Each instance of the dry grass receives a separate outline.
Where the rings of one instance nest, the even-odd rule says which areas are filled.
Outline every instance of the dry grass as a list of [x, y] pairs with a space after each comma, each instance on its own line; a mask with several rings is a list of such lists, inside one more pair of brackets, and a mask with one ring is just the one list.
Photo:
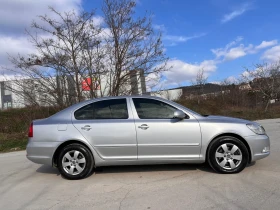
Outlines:
[[179, 103], [187, 107], [192, 110], [204, 115], [218, 115], [227, 116], [245, 119], [250, 120], [271, 119], [272, 118], [280, 118], [280, 103], [274, 104], [271, 105], [267, 112], [265, 112], [263, 106], [253, 107], [239, 106], [235, 106], [224, 103], [221, 101], [214, 99], [211, 99], [207, 100], [201, 100], [198, 104], [198, 100], [180, 100], [176, 102]]
[[29, 126], [32, 120], [36, 119], [45, 118], [53, 114], [58, 110], [54, 108], [42, 107], [27, 107], [29, 108], [16, 109], [12, 109], [0, 111], [0, 152], [6, 152], [10, 151], [25, 150], [28, 139], [27, 135]]

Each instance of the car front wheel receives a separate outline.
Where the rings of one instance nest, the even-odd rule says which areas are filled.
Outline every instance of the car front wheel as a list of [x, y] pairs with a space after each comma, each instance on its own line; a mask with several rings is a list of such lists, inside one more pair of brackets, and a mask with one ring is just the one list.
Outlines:
[[91, 172], [93, 168], [93, 158], [91, 153], [88, 148], [82, 145], [78, 144], [70, 144], [63, 148], [60, 152], [58, 160], [58, 168], [61, 174], [64, 178], [73, 180], [77, 179], [81, 179], [87, 177]]
[[249, 158], [249, 154], [247, 149], [245, 145], [242, 141], [237, 138], [228, 136], [223, 136], [225, 137], [220, 137], [216, 139], [212, 142], [210, 143], [208, 153], [208, 157], [207, 157], [209, 165], [216, 171], [222, 173], [238, 173], [242, 171], [246, 166], [248, 162]]

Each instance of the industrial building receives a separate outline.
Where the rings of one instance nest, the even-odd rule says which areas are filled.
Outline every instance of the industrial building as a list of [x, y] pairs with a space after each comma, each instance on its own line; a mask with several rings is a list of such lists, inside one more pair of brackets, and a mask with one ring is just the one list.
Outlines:
[[[57, 99], [55, 99], [48, 89], [47, 85], [44, 84], [45, 80], [41, 79], [32, 79], [28, 79], [0, 81], [0, 109], [15, 108], [19, 108], [34, 104], [35, 103], [41, 106], [48, 106], [51, 104], [55, 104]], [[96, 82], [91, 78], [80, 79], [80, 88], [82, 92], [83, 99], [86, 100], [91, 98], [89, 93], [92, 88], [89, 87], [89, 83], [94, 85], [94, 93], [95, 97], [104, 97], [109, 96], [108, 79], [104, 74], [100, 80], [99, 79], [100, 85], [96, 80]], [[130, 72], [129, 78], [126, 84], [122, 85], [122, 90], [124, 94], [129, 94], [140, 95], [146, 93], [146, 85], [144, 73], [142, 70], [136, 70]], [[60, 100], [70, 100], [70, 103], [66, 104], [72, 104], [71, 99], [76, 95], [75, 88], [75, 81], [73, 81], [73, 77], [68, 76], [61, 77], [54, 77], [48, 78], [48, 82], [50, 82], [58, 88], [62, 88], [67, 91]], [[126, 90], [131, 90], [128, 92], [124, 91]], [[48, 103], [51, 101], [52, 103]]]

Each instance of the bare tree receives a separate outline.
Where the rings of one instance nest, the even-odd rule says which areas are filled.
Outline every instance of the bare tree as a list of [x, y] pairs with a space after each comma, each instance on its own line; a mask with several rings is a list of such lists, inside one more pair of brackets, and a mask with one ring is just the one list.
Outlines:
[[257, 92], [259, 92], [262, 96], [262, 97], [266, 104], [265, 107], [265, 112], [267, 111], [271, 100], [278, 98], [280, 93], [280, 62], [275, 62], [277, 63], [267, 64], [268, 63], [254, 65], [254, 70], [252, 70], [246, 69], [246, 72], [242, 75], [244, 79], [248, 82], [250, 82], [251, 87]]
[[240, 99], [240, 91], [238, 87], [238, 85], [242, 82], [240, 81], [239, 83], [238, 79], [236, 79], [226, 78], [221, 81], [220, 84], [221, 95], [223, 103], [227, 102], [226, 101], [231, 103], [231, 105], [238, 104], [238, 103]]
[[207, 82], [208, 78], [205, 74], [205, 73], [204, 69], [200, 69], [197, 74], [196, 77], [196, 85], [200, 86], [199, 87], [199, 94], [203, 94], [204, 92], [204, 87]]
[[196, 94], [197, 102], [200, 103], [200, 98], [201, 96], [204, 92], [204, 87], [207, 82], [208, 78], [205, 74], [205, 72], [203, 68], [201, 70], [200, 68], [198, 72], [197, 72], [195, 80], [193, 80], [191, 81], [192, 85], [196, 87], [197, 89]]
[[[165, 56], [160, 33], [155, 32], [152, 26], [151, 17], [147, 15], [139, 18], [135, 18], [134, 10], [136, 5], [135, 1], [129, 0], [105, 0], [102, 8], [104, 15], [104, 20], [108, 29], [107, 37], [105, 35], [107, 62], [105, 68], [109, 79], [107, 81], [109, 89], [109, 94], [114, 96], [126, 94], [130, 94], [135, 86], [140, 82], [141, 77], [137, 76], [139, 70], [145, 76], [152, 74], [157, 74], [167, 70], [166, 63], [169, 59]], [[132, 72], [136, 74], [136, 81], [132, 84], [131, 77]]]
[[48, 97], [46, 99], [48, 103], [62, 106], [69, 105], [84, 100], [83, 89], [81, 83], [85, 80], [87, 86], [90, 90], [90, 97], [96, 97], [95, 90], [96, 86], [95, 84], [102, 72], [101, 60], [104, 52], [100, 50], [101, 46], [100, 34], [101, 30], [93, 21], [94, 12], [81, 12], [77, 14], [74, 11], [70, 12], [60, 13], [50, 6], [50, 11], [56, 14], [56, 18], [52, 18], [47, 15], [39, 16], [41, 23], [33, 22], [31, 26], [33, 32], [26, 31], [29, 36], [31, 42], [36, 49], [36, 52], [27, 56], [18, 55], [17, 57], [10, 57], [10, 60], [14, 67], [6, 69], [12, 73], [18, 75], [16, 80], [13, 82], [17, 84], [17, 92], [22, 94], [26, 99], [26, 90], [34, 88], [33, 85], [27, 87], [27, 83], [21, 82], [21, 80], [33, 80], [39, 87], [37, 95], [46, 94]]
[[161, 39], [161, 33], [154, 31], [152, 26], [151, 17], [146, 16], [139, 18], [134, 18], [134, 14], [135, 2], [130, 0], [104, 0], [103, 10], [104, 14], [104, 24], [98, 25], [94, 24], [94, 12], [89, 12], [82, 11], [77, 13], [73, 11], [61, 13], [50, 7], [50, 11], [56, 15], [56, 17], [45, 15], [39, 16], [40, 22], [32, 22], [31, 29], [26, 31], [29, 36], [30, 41], [34, 46], [36, 50], [33, 54], [26, 56], [19, 55], [14, 57], [10, 56], [9, 58], [14, 67], [4, 69], [10, 73], [16, 76], [13, 82], [14, 86], [8, 87], [15, 93], [22, 96], [27, 104], [38, 105], [42, 104], [51, 105], [57, 105], [61, 107], [70, 105], [88, 98], [93, 98], [106, 95], [118, 95], [131, 94], [134, 90], [138, 90], [139, 82], [145, 93], [145, 76], [153, 75], [160, 75], [163, 71], [168, 70], [165, 63], [169, 60], [165, 56]]

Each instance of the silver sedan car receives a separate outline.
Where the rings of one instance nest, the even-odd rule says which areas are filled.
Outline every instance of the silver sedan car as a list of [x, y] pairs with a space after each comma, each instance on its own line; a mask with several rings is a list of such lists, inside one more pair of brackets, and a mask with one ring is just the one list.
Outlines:
[[248, 163], [266, 157], [270, 154], [270, 141], [263, 127], [257, 123], [241, 119], [218, 116], [203, 116], [176, 103], [161, 98], [148, 96], [123, 96], [119, 97], [100, 98], [82, 102], [67, 108], [46, 119], [34, 120], [29, 129], [29, 139], [27, 147], [27, 158], [35, 163], [51, 165], [58, 168], [62, 176], [68, 179], [79, 179], [87, 177], [95, 167], [115, 165], [182, 163], [200, 163], [207, 162], [217, 172], [230, 174], [242, 171]]

